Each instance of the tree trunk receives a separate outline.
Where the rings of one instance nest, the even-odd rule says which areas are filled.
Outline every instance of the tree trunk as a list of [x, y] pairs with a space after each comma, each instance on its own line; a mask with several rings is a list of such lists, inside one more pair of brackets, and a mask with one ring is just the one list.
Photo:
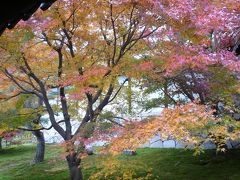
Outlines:
[[35, 157], [33, 161], [36, 164], [42, 162], [43, 162], [44, 158], [45, 150], [45, 141], [43, 132], [39, 131], [35, 131], [34, 130], [33, 135], [35, 135], [37, 139], [36, 153]]
[[2, 150], [2, 137], [0, 137], [0, 150]]
[[81, 159], [78, 158], [75, 152], [74, 154], [68, 155], [66, 158], [67, 160], [70, 173], [70, 179], [73, 180], [83, 180], [83, 177], [82, 172], [80, 167]]

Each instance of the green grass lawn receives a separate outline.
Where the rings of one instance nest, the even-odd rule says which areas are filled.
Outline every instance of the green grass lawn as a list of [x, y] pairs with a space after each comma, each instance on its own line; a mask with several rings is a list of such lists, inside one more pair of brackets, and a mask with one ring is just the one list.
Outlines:
[[[147, 148], [143, 149], [139, 149], [136, 156], [131, 156], [123, 155], [112, 158], [100, 155], [95, 155], [85, 158], [83, 162], [83, 171], [85, 179], [89, 179], [90, 175], [94, 179], [118, 179], [116, 178], [125, 179], [138, 178], [168, 180], [175, 179], [182, 180], [186, 179], [193, 180], [197, 179], [201, 180], [210, 179], [222, 180], [229, 179], [240, 179], [240, 150], [233, 150], [224, 155], [220, 155], [216, 156], [215, 152], [210, 150], [200, 156], [193, 156], [193, 151], [181, 149], [152, 149]], [[31, 165], [31, 162], [34, 156], [35, 147], [30, 145], [24, 145], [26, 146], [11, 147], [0, 151], [0, 180], [9, 180], [13, 179], [20, 180], [56, 180], [61, 180], [68, 179], [68, 172], [66, 163], [61, 155], [62, 150], [61, 147], [53, 145], [48, 145], [46, 151], [46, 161], [37, 165]], [[102, 166], [104, 162], [106, 166]]]

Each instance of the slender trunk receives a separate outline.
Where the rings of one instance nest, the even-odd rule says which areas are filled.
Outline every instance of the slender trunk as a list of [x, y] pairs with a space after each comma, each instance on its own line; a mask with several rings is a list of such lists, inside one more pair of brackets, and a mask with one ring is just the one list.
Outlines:
[[0, 137], [0, 150], [2, 150], [2, 137]]
[[164, 85], [164, 107], [167, 108], [168, 108], [169, 103], [168, 102], [168, 95], [167, 97], [168, 91], [168, 84], [167, 80], [165, 80]]
[[81, 159], [78, 158], [76, 154], [77, 153], [72, 153], [74, 154], [71, 154], [67, 156], [66, 157], [67, 160], [70, 173], [70, 180], [83, 180], [83, 177], [82, 172], [80, 167]]
[[45, 150], [45, 141], [43, 132], [39, 131], [35, 131], [34, 130], [33, 135], [35, 135], [37, 139], [36, 153], [35, 157], [33, 161], [36, 164], [42, 162], [43, 162], [44, 158]]
[[128, 108], [128, 113], [131, 114], [132, 112], [132, 83], [131, 78], [128, 78], [128, 85], [127, 94]]

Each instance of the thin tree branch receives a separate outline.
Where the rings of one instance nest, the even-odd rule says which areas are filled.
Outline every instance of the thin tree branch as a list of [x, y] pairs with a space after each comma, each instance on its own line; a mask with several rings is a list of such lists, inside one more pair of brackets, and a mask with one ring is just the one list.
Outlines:
[[128, 80], [128, 78], [126, 78], [117, 91], [114, 95], [108, 102], [109, 103], [113, 101], [121, 90], [124, 85]]
[[[53, 126], [52, 124], [51, 126], [47, 128], [43, 127], [38, 129], [33, 129], [23, 128], [21, 127], [17, 128], [17, 129], [25, 131], [35, 131], [46, 130], [50, 130]], [[65, 121], [66, 120], [62, 120], [58, 122], [56, 123], [59, 124]]]

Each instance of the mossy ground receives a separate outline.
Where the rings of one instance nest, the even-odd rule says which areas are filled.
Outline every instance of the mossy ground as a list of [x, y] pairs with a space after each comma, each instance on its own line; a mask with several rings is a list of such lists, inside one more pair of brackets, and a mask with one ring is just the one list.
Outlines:
[[[117, 179], [118, 176], [121, 179], [131, 179], [130, 176], [137, 178], [142, 178], [150, 174], [149, 179], [169, 180], [174, 179], [182, 180], [186, 179], [193, 180], [197, 179], [201, 180], [212, 179], [220, 180], [225, 179], [240, 179], [240, 150], [233, 150], [223, 155], [216, 155], [215, 151], [209, 150], [200, 156], [193, 156], [193, 151], [181, 149], [155, 149], [146, 148], [142, 149], [139, 149], [136, 156], [131, 156], [123, 155], [116, 157], [114, 157], [109, 161], [109, 157], [98, 155], [89, 156], [83, 160], [83, 171], [85, 179], [89, 179], [89, 177], [97, 173], [96, 179]], [[10, 147], [0, 151], [0, 180], [61, 180], [68, 179], [68, 172], [67, 165], [62, 155], [62, 150], [60, 146], [54, 145], [48, 145], [46, 148], [46, 155], [45, 162], [35, 165], [31, 164], [35, 151], [35, 147], [32, 145], [26, 145], [22, 146], [18, 146]], [[120, 166], [114, 166], [114, 163], [112, 167], [116, 169], [106, 168], [101, 174], [102, 167], [101, 163], [108, 161], [111, 163], [116, 161], [122, 165]], [[108, 171], [108, 176], [104, 177], [105, 171]], [[127, 174], [131, 171], [130, 175]]]

